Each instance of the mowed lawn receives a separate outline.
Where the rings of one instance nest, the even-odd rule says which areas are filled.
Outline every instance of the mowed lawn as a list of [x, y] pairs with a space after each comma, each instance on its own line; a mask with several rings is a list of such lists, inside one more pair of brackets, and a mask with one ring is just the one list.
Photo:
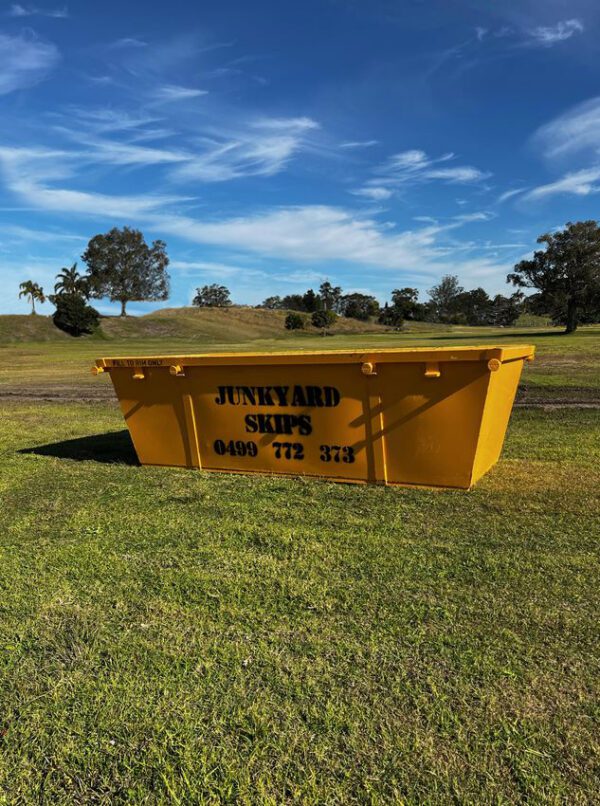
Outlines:
[[[0, 399], [0, 803], [35, 803], [597, 803], [600, 799], [599, 649], [600, 411], [588, 406], [521, 408], [514, 411], [502, 460], [471, 492], [352, 486], [302, 479], [224, 475], [137, 466], [114, 402], [36, 401], [25, 396]], [[596, 342], [588, 330], [562, 341], [560, 336], [539, 336], [536, 388], [571, 390], [570, 401], [598, 399]], [[2, 348], [2, 390], [30, 390], [19, 354], [42, 386], [67, 377], [85, 397], [89, 359], [115, 352], [114, 345], [84, 343], [71, 347], [62, 363], [44, 344]], [[343, 346], [334, 338], [305, 345]], [[10, 385], [10, 364], [21, 380]], [[120, 353], [141, 351], [119, 343]]]

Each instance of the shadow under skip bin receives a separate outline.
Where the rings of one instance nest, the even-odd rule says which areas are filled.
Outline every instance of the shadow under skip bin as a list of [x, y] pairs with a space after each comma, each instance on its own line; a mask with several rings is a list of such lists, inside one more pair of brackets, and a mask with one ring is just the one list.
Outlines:
[[110, 432], [71, 439], [20, 450], [19, 453], [58, 458], [76, 461], [92, 461], [110, 464], [120, 464], [136, 466], [139, 464], [128, 430], [124, 429], [117, 432]]

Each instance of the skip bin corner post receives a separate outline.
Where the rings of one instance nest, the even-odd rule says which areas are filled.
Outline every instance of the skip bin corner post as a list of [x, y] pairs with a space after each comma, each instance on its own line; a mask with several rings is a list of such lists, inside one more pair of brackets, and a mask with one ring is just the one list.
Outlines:
[[202, 462], [194, 400], [190, 387], [188, 368], [182, 359], [175, 359], [168, 366], [168, 371], [173, 387], [173, 398], [181, 400], [183, 411], [183, 420], [186, 454], [188, 467], [202, 470]]
[[382, 398], [378, 380], [378, 370], [376, 360], [366, 355], [360, 362], [359, 368], [364, 380], [363, 404], [364, 410], [365, 438], [365, 449], [367, 453], [367, 482], [383, 485], [388, 485], [388, 482], [384, 422]]
[[501, 453], [522, 367], [524, 362], [523, 357], [516, 359], [505, 356], [501, 348], [486, 357], [485, 364], [487, 375], [487, 384], [481, 414], [471, 477], [471, 487], [497, 463]]

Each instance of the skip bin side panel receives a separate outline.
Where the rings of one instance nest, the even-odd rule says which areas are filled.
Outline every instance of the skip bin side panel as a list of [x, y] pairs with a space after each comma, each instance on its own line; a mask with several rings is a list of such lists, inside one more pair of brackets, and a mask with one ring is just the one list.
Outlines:
[[134, 379], [132, 369], [111, 369], [111, 376], [116, 393], [139, 460], [143, 464], [155, 465], [194, 466], [196, 462], [187, 437], [187, 424], [182, 395], [175, 385], [175, 379], [170, 376], [166, 368], [146, 368], [143, 372], [143, 379]]
[[440, 377], [426, 377], [424, 364], [387, 364], [378, 366], [378, 382], [382, 403], [382, 418], [388, 483], [470, 488], [478, 437], [484, 405], [489, 374], [483, 362], [439, 362]]
[[473, 472], [472, 484], [480, 478], [498, 461], [503, 445], [507, 428], [518, 386], [523, 366], [523, 359], [518, 359], [502, 363], [498, 371], [490, 373], [489, 388], [479, 436]]
[[370, 477], [369, 455], [366, 432], [365, 395], [365, 380], [357, 364], [275, 366], [258, 364], [253, 366], [201, 366], [185, 368], [193, 405], [203, 469], [322, 476], [342, 480], [365, 481]]

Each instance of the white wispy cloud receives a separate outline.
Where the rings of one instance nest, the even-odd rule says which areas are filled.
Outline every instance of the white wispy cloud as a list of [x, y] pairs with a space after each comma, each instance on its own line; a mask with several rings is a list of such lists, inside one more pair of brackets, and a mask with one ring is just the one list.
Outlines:
[[66, 114], [59, 117], [71, 120], [75, 119], [81, 125], [96, 133], [130, 132], [145, 129], [148, 125], [160, 122], [162, 118], [154, 114], [143, 113], [133, 114], [126, 110], [110, 107], [84, 107], [72, 105], [66, 108]]
[[148, 47], [148, 43], [141, 39], [134, 37], [124, 37], [118, 39], [111, 43], [108, 47], [112, 49], [133, 48], [144, 48]]
[[533, 143], [542, 150], [544, 156], [551, 159], [559, 157], [568, 157], [577, 153], [586, 151], [595, 152], [600, 148], [600, 96], [596, 96], [572, 107], [559, 116], [539, 128], [533, 137]]
[[248, 176], [272, 176], [281, 171], [296, 154], [309, 145], [307, 141], [308, 133], [318, 128], [318, 123], [308, 118], [262, 118], [247, 125], [225, 133], [224, 137], [215, 133], [198, 141], [197, 152], [193, 158], [172, 170], [170, 176], [172, 180], [183, 182], [197, 181], [208, 182], [220, 182]]
[[96, 137], [81, 131], [56, 127], [55, 131], [61, 132], [82, 147], [82, 150], [76, 153], [72, 152], [71, 156], [83, 161], [113, 165], [132, 166], [147, 166], [178, 163], [189, 161], [193, 157], [190, 153], [180, 150], [165, 148], [153, 148], [142, 145], [137, 142], [121, 142], [111, 139]]
[[69, 17], [69, 13], [66, 6], [57, 8], [43, 9], [34, 6], [18, 4], [12, 4], [8, 12], [9, 16], [19, 18], [35, 16], [41, 16], [59, 19], [64, 19]]
[[378, 187], [392, 186], [397, 187], [434, 181], [439, 181], [451, 184], [472, 184], [488, 178], [491, 174], [468, 165], [446, 165], [456, 157], [453, 153], [447, 153], [435, 158], [430, 157], [423, 151], [419, 149], [412, 149], [392, 155], [388, 160], [375, 171], [376, 178], [368, 181], [367, 186]]
[[431, 276], [456, 268], [457, 264], [448, 258], [457, 251], [457, 245], [443, 242], [444, 235], [464, 225], [465, 221], [453, 220], [445, 224], [432, 224], [416, 229], [397, 232], [389, 222], [379, 222], [344, 209], [321, 205], [284, 208], [221, 220], [200, 220], [185, 216], [151, 216], [152, 221], [161, 231], [198, 243], [251, 252], [262, 256], [297, 261], [343, 261], [355, 265], [409, 271], [414, 275]]
[[583, 21], [575, 18], [561, 20], [551, 25], [540, 25], [528, 28], [505, 25], [495, 28], [488, 28], [479, 26], [475, 28], [475, 36], [472, 40], [468, 40], [455, 48], [459, 55], [467, 55], [473, 52], [472, 45], [482, 43], [487, 52], [491, 49], [497, 52], [504, 51], [506, 56], [512, 50], [524, 47], [551, 47], [567, 40], [577, 34], [583, 33], [584, 29]]
[[530, 200], [540, 200], [552, 196], [562, 194], [567, 194], [579, 196], [586, 196], [600, 192], [600, 166], [596, 166], [567, 173], [559, 179], [553, 182], [537, 186], [522, 196], [522, 198]]
[[558, 21], [556, 24], [548, 26], [538, 26], [529, 31], [530, 43], [546, 47], [550, 47], [571, 38], [573, 36], [584, 31], [583, 23], [579, 19], [573, 18], [568, 20]]
[[88, 239], [83, 236], [52, 229], [46, 230], [18, 225], [6, 224], [0, 226], [0, 241], [8, 239], [29, 244], [29, 243], [34, 242], [53, 244], [57, 242], [68, 241], [83, 243]]
[[381, 201], [389, 199], [393, 195], [392, 191], [387, 188], [374, 186], [372, 187], [366, 186], [352, 191], [353, 195], [361, 196], [374, 201]]
[[[268, 258], [289, 260], [292, 264], [340, 262], [363, 268], [400, 271], [426, 282], [442, 273], [459, 273], [462, 279], [470, 272], [504, 273], [508, 267], [489, 257], [465, 259], [465, 252], [472, 248], [471, 242], [461, 243], [452, 233], [467, 224], [487, 219], [488, 214], [483, 211], [456, 217], [445, 223], [425, 222], [423, 226], [399, 231], [390, 221], [379, 221], [347, 209], [321, 205], [283, 207], [232, 217], [219, 218], [195, 217], [181, 213], [179, 209], [185, 198], [156, 195], [120, 195], [89, 192], [72, 186], [78, 180], [75, 167], [65, 152], [40, 149], [0, 148], [0, 166], [6, 188], [21, 201], [38, 210], [43, 210], [71, 218], [75, 216], [124, 220], [150, 227], [167, 236], [175, 236], [190, 242], [258, 256], [263, 261]], [[217, 264], [205, 261], [178, 263], [178, 270], [220, 273]], [[223, 263], [221, 273], [244, 266]]]
[[59, 181], [72, 180], [74, 175], [74, 154], [59, 150], [0, 147], [0, 168], [7, 188], [18, 197], [35, 208], [62, 213], [72, 213], [108, 217], [122, 217], [130, 219], [159, 209], [163, 210], [171, 204], [183, 201], [181, 197], [146, 194], [140, 196], [132, 195], [113, 195], [54, 186]]
[[511, 198], [523, 193], [526, 191], [526, 188], [521, 188], [519, 189], [511, 189], [504, 192], [499, 196], [497, 201], [501, 204]]
[[372, 139], [373, 140], [359, 141], [351, 141], [339, 143], [341, 148], [349, 149], [353, 149], [368, 148], [373, 146], [378, 145], [379, 141]]
[[14, 36], [0, 34], [0, 95], [4, 95], [14, 91], [30, 87], [43, 80], [52, 69], [58, 64], [60, 57], [58, 49], [54, 44], [43, 41], [30, 32]]
[[174, 85], [170, 84], [161, 86], [156, 88], [153, 93], [154, 98], [158, 101], [165, 102], [173, 102], [197, 98], [208, 94], [207, 90]]

